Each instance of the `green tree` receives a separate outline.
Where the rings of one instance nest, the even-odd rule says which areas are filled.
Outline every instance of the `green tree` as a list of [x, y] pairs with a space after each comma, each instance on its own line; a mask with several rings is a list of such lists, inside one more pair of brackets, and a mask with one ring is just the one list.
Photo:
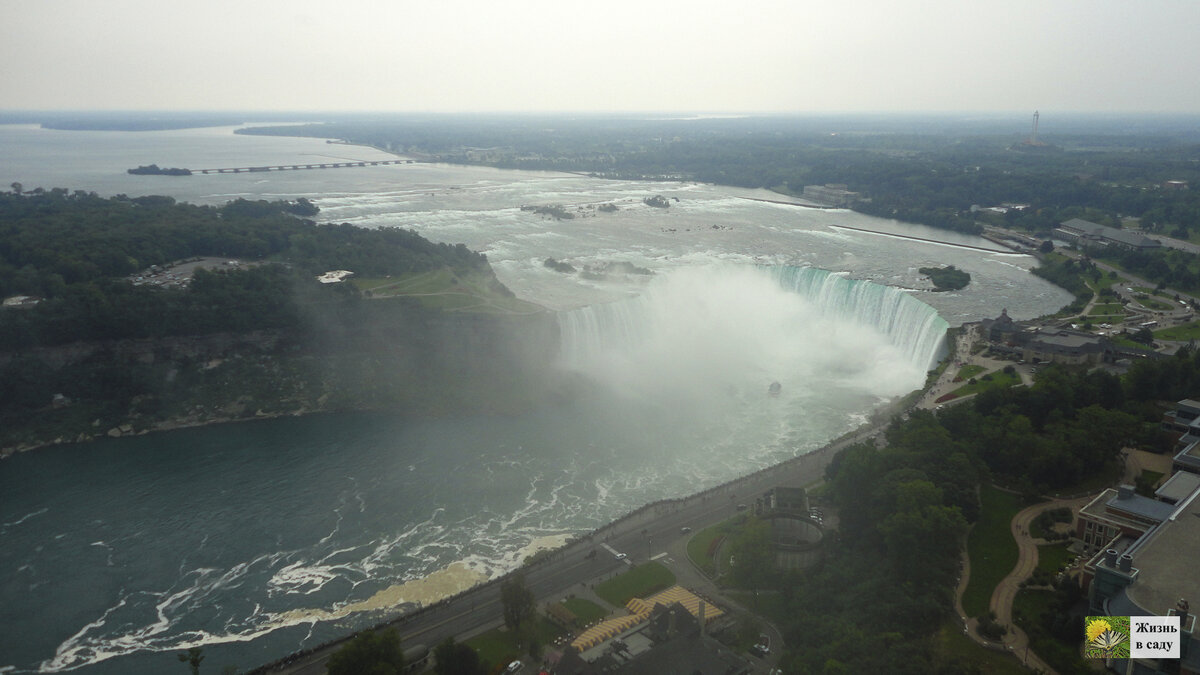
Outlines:
[[536, 598], [534, 594], [527, 586], [523, 575], [517, 574], [501, 584], [501, 599], [505, 626], [512, 630], [517, 630], [522, 626], [533, 619], [536, 614]]
[[475, 650], [464, 644], [458, 643], [451, 637], [442, 642], [434, 651], [435, 666], [433, 671], [438, 675], [485, 675], [487, 668]]
[[775, 567], [775, 553], [770, 524], [756, 517], [751, 517], [745, 523], [738, 534], [734, 538], [730, 545], [731, 556], [734, 560], [732, 572], [735, 579], [741, 587], [753, 589], [765, 587], [772, 577], [772, 573]]
[[404, 670], [405, 660], [398, 632], [393, 627], [383, 631], [370, 631], [362, 633], [350, 641], [330, 658], [327, 667], [327, 675], [398, 675]]
[[192, 675], [198, 675], [200, 664], [204, 658], [201, 647], [190, 647], [188, 651], [177, 655], [178, 660], [188, 664], [191, 670]]

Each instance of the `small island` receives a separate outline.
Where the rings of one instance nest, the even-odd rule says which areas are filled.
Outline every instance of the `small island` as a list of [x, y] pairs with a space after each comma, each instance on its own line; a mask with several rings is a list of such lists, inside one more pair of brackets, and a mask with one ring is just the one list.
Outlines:
[[137, 175], [158, 175], [181, 176], [188, 176], [192, 175], [191, 170], [184, 168], [161, 168], [154, 164], [139, 167], [128, 169], [126, 173]]
[[970, 274], [951, 265], [939, 268], [931, 267], [918, 268], [920, 273], [929, 277], [934, 285], [934, 291], [943, 291], [960, 290], [969, 284], [971, 279]]
[[552, 205], [536, 206], [526, 205], [519, 208], [523, 211], [527, 211], [542, 215], [550, 216], [557, 220], [572, 219], [576, 216], [561, 205]]

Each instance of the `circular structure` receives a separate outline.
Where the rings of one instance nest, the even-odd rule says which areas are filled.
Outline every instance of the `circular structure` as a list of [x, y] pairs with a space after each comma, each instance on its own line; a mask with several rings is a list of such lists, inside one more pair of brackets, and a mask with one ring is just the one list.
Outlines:
[[773, 542], [775, 546], [777, 568], [785, 570], [804, 569], [816, 563], [820, 554], [820, 543], [823, 537], [823, 528], [806, 514], [777, 511], [763, 514], [759, 517], [767, 521], [771, 529]]

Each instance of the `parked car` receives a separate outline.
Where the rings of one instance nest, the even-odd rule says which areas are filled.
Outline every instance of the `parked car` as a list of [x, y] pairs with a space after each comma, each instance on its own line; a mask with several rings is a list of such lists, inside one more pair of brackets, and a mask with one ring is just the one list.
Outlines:
[[753, 647], [752, 652], [761, 657], [769, 656], [770, 650], [770, 639], [768, 635], [760, 633], [758, 641]]
[[517, 673], [522, 669], [523, 665], [521, 661], [517, 660], [510, 663], [506, 668], [505, 673]]

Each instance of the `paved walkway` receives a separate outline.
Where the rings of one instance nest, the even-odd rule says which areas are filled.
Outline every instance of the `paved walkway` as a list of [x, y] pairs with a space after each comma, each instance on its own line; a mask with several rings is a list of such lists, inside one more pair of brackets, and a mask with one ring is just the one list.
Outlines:
[[[1029, 528], [1035, 518], [1043, 512], [1054, 509], [1066, 507], [1075, 512], [1092, 500], [1095, 495], [1065, 500], [1055, 499], [1028, 507], [1017, 513], [1010, 523], [1010, 532], [1018, 546], [1018, 560], [1014, 568], [995, 588], [989, 603], [989, 609], [995, 613], [997, 623], [1009, 627], [1002, 643], [1003, 647], [1028, 667], [1038, 672], [1054, 675], [1055, 671], [1030, 650], [1028, 636], [1012, 621], [1012, 608], [1015, 597], [1019, 591], [1021, 582], [1029, 578], [1038, 564], [1038, 546], [1051, 543], [1043, 539], [1032, 537]], [[966, 617], [961, 600], [970, 577], [969, 558], [964, 550], [963, 569], [956, 592], [956, 609], [966, 628], [967, 634], [979, 644], [994, 648], [998, 645], [978, 634], [978, 622], [973, 618]]]

